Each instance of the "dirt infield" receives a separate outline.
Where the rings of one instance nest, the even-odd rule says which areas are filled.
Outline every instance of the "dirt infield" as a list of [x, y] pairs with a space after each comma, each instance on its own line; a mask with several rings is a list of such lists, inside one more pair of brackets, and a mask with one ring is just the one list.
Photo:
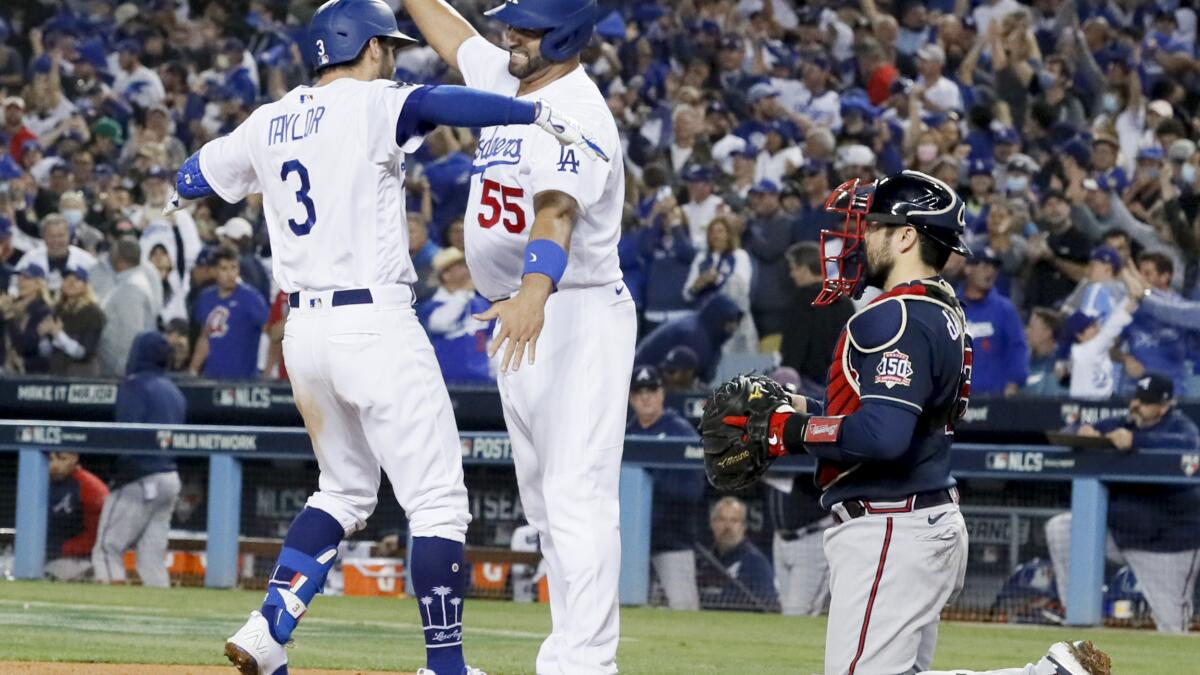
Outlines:
[[[145, 664], [56, 663], [47, 662], [0, 662], [0, 675], [230, 675], [236, 672], [231, 666], [208, 666]], [[415, 675], [391, 672], [354, 670], [324, 670], [301, 669], [288, 671], [293, 675]]]

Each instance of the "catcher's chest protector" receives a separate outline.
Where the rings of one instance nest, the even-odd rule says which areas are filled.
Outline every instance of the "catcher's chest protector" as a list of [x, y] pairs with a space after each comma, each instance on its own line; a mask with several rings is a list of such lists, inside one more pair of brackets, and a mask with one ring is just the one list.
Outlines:
[[[850, 319], [838, 339], [828, 377], [825, 414], [830, 416], [849, 415], [860, 409], [860, 374], [854, 367], [855, 358], [868, 350], [874, 351], [887, 345], [887, 337], [877, 345], [873, 339], [869, 346], [862, 345], [864, 330], [852, 334], [851, 329], [856, 319], [885, 301], [895, 299], [905, 303], [918, 302], [930, 302], [941, 307], [949, 324], [954, 326], [962, 352], [962, 366], [957, 386], [958, 394], [957, 398], [926, 409], [921, 417], [923, 423], [930, 427], [945, 425], [947, 433], [953, 433], [953, 424], [965, 414], [969, 397], [972, 360], [971, 338], [966, 331], [966, 319], [962, 309], [950, 286], [942, 280], [923, 280], [916, 283], [902, 286], [880, 296]], [[819, 459], [815, 482], [823, 491], [853, 471], [858, 465]], [[906, 328], [901, 321], [893, 335], [901, 334]]]

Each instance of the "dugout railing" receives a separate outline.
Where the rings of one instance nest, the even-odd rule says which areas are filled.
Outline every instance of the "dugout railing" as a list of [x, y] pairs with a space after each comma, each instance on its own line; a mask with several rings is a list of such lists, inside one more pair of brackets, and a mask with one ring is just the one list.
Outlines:
[[[272, 459], [312, 460], [311, 445], [303, 429], [271, 427], [169, 426], [23, 420], [0, 421], [0, 451], [18, 454], [13, 575], [23, 579], [41, 579], [45, 553], [49, 485], [46, 450], [65, 450], [112, 455], [168, 451], [180, 457], [204, 458], [208, 465], [205, 586], [232, 587], [238, 583], [239, 522], [244, 461]], [[1066, 624], [1094, 625], [1102, 621], [1101, 590], [1104, 581], [1107, 483], [1149, 483], [1200, 486], [1199, 453], [1146, 449], [1126, 454], [1075, 452], [1062, 447], [964, 444], [954, 446], [953, 473], [961, 479], [1069, 483], [1073, 519]], [[622, 550], [620, 596], [622, 604], [646, 605], [650, 594], [650, 555], [653, 479], [649, 469], [699, 469], [703, 451], [697, 444], [668, 439], [629, 437], [626, 442], [620, 485]], [[512, 463], [507, 436], [497, 433], [462, 433], [464, 465], [506, 467]], [[811, 472], [814, 466], [810, 457], [789, 457], [776, 462], [775, 469], [788, 472]], [[992, 509], [1002, 517], [1013, 518], [1013, 510]], [[968, 505], [967, 516], [983, 508]]]

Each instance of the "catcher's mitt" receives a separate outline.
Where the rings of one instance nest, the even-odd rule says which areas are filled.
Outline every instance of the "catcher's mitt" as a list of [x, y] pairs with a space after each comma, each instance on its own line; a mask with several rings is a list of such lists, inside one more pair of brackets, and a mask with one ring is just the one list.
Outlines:
[[772, 415], [778, 412], [794, 412], [789, 393], [778, 383], [764, 376], [752, 376], [742, 375], [724, 383], [713, 392], [706, 402], [700, 425], [705, 455], [705, 469], [709, 482], [716, 488], [727, 491], [737, 490], [753, 485], [767, 470], [777, 454], [771, 452], [771, 446], [782, 447], [781, 439], [776, 438], [774, 444], [770, 443]]

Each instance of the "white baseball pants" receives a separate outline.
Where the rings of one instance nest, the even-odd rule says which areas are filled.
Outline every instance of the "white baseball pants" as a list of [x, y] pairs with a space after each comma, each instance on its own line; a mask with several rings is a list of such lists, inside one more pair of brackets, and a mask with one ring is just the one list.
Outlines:
[[130, 482], [110, 492], [103, 506], [97, 530], [96, 542], [92, 551], [92, 561], [95, 581], [102, 583], [126, 583], [126, 577], [123, 558], [124, 551], [132, 546], [136, 552], [136, 569], [143, 586], [168, 587], [170, 583], [165, 557], [168, 545], [170, 520], [181, 489], [181, 480], [176, 471], [151, 474]]
[[635, 306], [623, 281], [604, 286], [556, 291], [548, 300], [534, 364], [522, 363], [519, 370], [499, 373], [498, 382], [523, 507], [529, 523], [537, 529], [548, 572], [553, 630], [540, 648], [535, 667], [538, 675], [606, 675], [617, 672], [615, 660], [619, 634], [618, 589], [620, 566], [619, 479], [636, 334]]
[[407, 286], [371, 287], [372, 304], [333, 305], [333, 291], [301, 292], [298, 307], [291, 307], [285, 327], [283, 348], [296, 403], [304, 419], [320, 469], [319, 490], [310, 497], [306, 505], [330, 513], [350, 534], [362, 528], [376, 506], [383, 468], [407, 517], [411, 536], [439, 537], [463, 543], [470, 518], [462, 467], [462, 448], [451, 404], [433, 349], [411, 306], [412, 294]]
[[700, 609], [699, 594], [697, 583], [695, 550], [676, 550], [657, 553], [652, 556], [651, 562], [658, 581], [662, 588], [669, 608], [674, 610], [695, 611]]
[[[831, 605], [828, 620], [824, 675], [891, 675], [924, 671], [930, 667], [935, 649], [941, 612], [946, 603], [962, 589], [966, 570], [968, 543], [965, 523], [956, 503], [896, 514], [869, 514], [834, 525], [825, 531], [824, 546], [830, 570]], [[870, 504], [877, 509], [901, 507], [906, 503], [875, 502]]]
[[[1106, 558], [1119, 563], [1126, 563], [1131, 567], [1154, 617], [1157, 631], [1171, 633], [1186, 633], [1194, 611], [1193, 600], [1197, 578], [1200, 574], [1200, 550], [1188, 550], [1176, 552], [1162, 552], [1119, 549], [1109, 533], [1106, 537]], [[1060, 599], [1066, 603], [1069, 568], [1072, 515], [1068, 512], [1056, 515], [1046, 522], [1045, 529], [1049, 551]]]

